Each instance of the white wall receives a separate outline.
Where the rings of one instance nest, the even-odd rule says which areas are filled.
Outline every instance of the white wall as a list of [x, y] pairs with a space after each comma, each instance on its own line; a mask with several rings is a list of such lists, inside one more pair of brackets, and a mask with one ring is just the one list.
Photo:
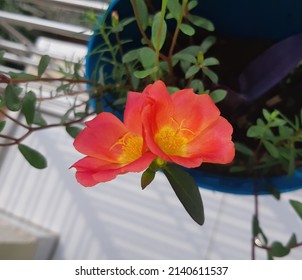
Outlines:
[[[5, 157], [1, 156], [3, 163], [0, 170], [0, 208], [60, 234], [60, 241], [53, 259], [250, 259], [251, 223], [251, 216], [253, 212], [253, 197], [229, 195], [200, 189], [205, 207], [206, 221], [204, 226], [199, 226], [193, 222], [180, 204], [168, 183], [162, 174], [157, 174], [156, 180], [142, 192], [139, 185], [140, 178], [139, 174], [126, 174], [111, 182], [90, 188], [84, 188], [77, 183], [74, 177], [74, 171], [67, 168], [82, 156], [74, 150], [71, 139], [63, 129], [57, 128], [37, 133], [26, 140], [25, 144], [31, 145], [48, 157], [49, 167], [42, 171], [31, 168], [19, 153], [16, 147], [10, 147]], [[279, 203], [269, 197], [260, 197], [260, 207], [261, 223], [270, 237], [286, 242], [294, 228], [298, 235], [298, 239], [302, 242], [302, 223], [287, 204], [288, 197], [302, 200], [302, 190], [284, 195], [283, 199], [284, 203]], [[298, 247], [289, 258], [302, 260], [302, 249]], [[264, 252], [257, 250], [257, 258], [265, 258]]]

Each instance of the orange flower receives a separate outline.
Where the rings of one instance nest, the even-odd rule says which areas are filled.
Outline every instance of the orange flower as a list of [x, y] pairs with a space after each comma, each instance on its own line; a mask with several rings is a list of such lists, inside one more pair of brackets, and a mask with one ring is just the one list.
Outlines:
[[146, 88], [143, 93], [145, 104], [142, 111], [142, 116], [145, 140], [149, 149], [160, 158], [166, 161], [176, 163], [185, 167], [191, 168], [200, 166], [203, 162], [218, 163], [224, 164], [229, 163], [233, 160], [235, 152], [234, 146], [231, 137], [233, 131], [232, 127], [228, 121], [220, 116], [220, 112], [208, 94], [199, 95], [195, 94], [192, 89], [184, 89], [170, 95], [165, 85], [162, 81], [158, 81]]
[[129, 172], [140, 172], [147, 168], [156, 156], [148, 151], [142, 135], [142, 127], [140, 113], [143, 100], [141, 94], [137, 93], [129, 93], [124, 116], [124, 124], [118, 118], [111, 114], [105, 112], [100, 114], [90, 121], [86, 122], [87, 127], [78, 135], [74, 142], [75, 149], [87, 156], [75, 163], [72, 167], [76, 167], [76, 177], [79, 183], [85, 186], [92, 186], [98, 183], [108, 181], [114, 179], [117, 175]]

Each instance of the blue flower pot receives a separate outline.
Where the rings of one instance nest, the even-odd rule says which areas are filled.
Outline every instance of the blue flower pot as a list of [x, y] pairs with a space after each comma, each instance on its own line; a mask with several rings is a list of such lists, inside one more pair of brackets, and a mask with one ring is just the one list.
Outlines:
[[[242, 39], [262, 39], [266, 40], [279, 41], [295, 34], [302, 33], [302, 1], [298, 0], [248, 0], [244, 1], [236, 0], [199, 0], [199, 5], [191, 12], [209, 19], [213, 22], [216, 29], [216, 33], [223, 36], [229, 36]], [[255, 186], [252, 178], [244, 178], [204, 173], [197, 169], [190, 169], [189, 171], [200, 187], [221, 192], [245, 195], [250, 195], [255, 193]], [[259, 178], [257, 182], [257, 194], [269, 194], [268, 186], [272, 186], [281, 193], [296, 190], [302, 187], [302, 167], [296, 170], [292, 176], [283, 176]], [[87, 78], [91, 79], [98, 75], [98, 70], [102, 64], [104, 71], [111, 72], [111, 65], [104, 63], [100, 63], [99, 54], [87, 55], [86, 66], [86, 72]], [[109, 14], [113, 11], [117, 11], [120, 19], [127, 18], [133, 15], [132, 7], [130, 0], [113, 0], [106, 13]], [[130, 39], [134, 41], [127, 44], [125, 51], [137, 48], [141, 45], [140, 40], [141, 36], [135, 22], [126, 27], [121, 35], [121, 39]], [[115, 99], [109, 96], [105, 100], [101, 100], [105, 111], [111, 112], [122, 118], [123, 112], [118, 108], [113, 108], [112, 105]], [[99, 35], [95, 35], [89, 40], [88, 49], [88, 54], [93, 52], [99, 46], [103, 43], [103, 38]], [[156, 9], [160, 9], [161, 4], [161, 0], [153, 0], [152, 3]], [[103, 22], [105, 17], [101, 17], [99, 21]], [[106, 20], [110, 20], [109, 16]]]

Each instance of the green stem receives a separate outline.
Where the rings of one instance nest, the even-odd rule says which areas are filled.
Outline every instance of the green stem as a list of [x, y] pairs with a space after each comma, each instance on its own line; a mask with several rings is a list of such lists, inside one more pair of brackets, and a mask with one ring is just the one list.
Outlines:
[[[164, 22], [167, 6], [167, 4], [168, 0], [163, 0], [162, 2], [161, 11], [161, 15], [160, 19], [158, 35], [157, 46], [155, 46], [155, 55], [156, 53], [155, 60], [155, 67], [159, 67], [160, 48], [160, 40], [162, 32]], [[159, 74], [158, 70], [155, 74], [155, 78], [158, 79], [159, 79]]]
[[[148, 46], [149, 47], [155, 51], [155, 49], [151, 41], [146, 34], [143, 29], [141, 21], [138, 14], [138, 8], [137, 10], [136, 0], [131, 0], [131, 2], [135, 18], [137, 24], [140, 32], [144, 40]], [[163, 60], [168, 61], [168, 57], [161, 53], [159, 53], [159, 57]]]
[[183, 19], [185, 12], [187, 6], [188, 0], [183, 0], [182, 3], [182, 12], [178, 19], [177, 20], [177, 25], [174, 33], [173, 36], [171, 44], [168, 55], [169, 60], [168, 61], [169, 65], [169, 69], [172, 70], [171, 73], [172, 74], [173, 69], [172, 62], [172, 58], [174, 51], [174, 50], [176, 46], [177, 39], [180, 31], [180, 28], [179, 28], [183, 20]]
[[117, 66], [117, 62], [115, 54], [114, 49], [109, 39], [108, 35], [105, 31], [105, 29], [103, 25], [100, 25], [99, 29], [103, 39], [105, 43], [108, 47], [110, 53], [112, 57], [114, 67], [116, 64]]

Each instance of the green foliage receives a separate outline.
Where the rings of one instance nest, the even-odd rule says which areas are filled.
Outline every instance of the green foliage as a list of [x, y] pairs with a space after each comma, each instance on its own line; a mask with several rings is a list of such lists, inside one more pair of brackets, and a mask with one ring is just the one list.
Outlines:
[[173, 164], [167, 163], [163, 170], [164, 173], [178, 198], [188, 213], [192, 218], [195, 222], [201, 225], [204, 223], [204, 212], [203, 205], [198, 186], [196, 184], [194, 178], [190, 177], [192, 176], [179, 166]]
[[78, 135], [82, 130], [81, 128], [74, 126], [66, 126], [66, 130], [69, 135], [73, 138], [76, 138]]
[[146, 29], [148, 26], [149, 21], [149, 17], [148, 10], [146, 4], [144, 0], [131, 0], [131, 1], [137, 8], [140, 22], [142, 26], [143, 30], [147, 30]]
[[41, 77], [43, 75], [47, 68], [50, 61], [50, 57], [47, 55], [43, 55], [40, 60], [38, 67], [38, 77]]
[[28, 91], [23, 99], [21, 111], [24, 115], [26, 119], [27, 124], [29, 125], [33, 124], [35, 115], [36, 105], [36, 96], [34, 92], [33, 91]]
[[161, 19], [161, 13], [158, 13], [154, 16], [153, 21], [151, 35], [151, 41], [155, 50], [161, 50], [165, 41], [167, 32], [167, 26], [165, 21], [162, 22]]
[[294, 209], [300, 218], [302, 219], [302, 203], [298, 201], [294, 200], [290, 200], [290, 203], [291, 205]]
[[6, 121], [0, 121], [0, 132], [3, 130], [6, 124]]
[[8, 85], [5, 89], [4, 95], [5, 101], [5, 103], [8, 109], [12, 111], [19, 111], [21, 107], [21, 102], [20, 95], [22, 91], [23, 90], [19, 87], [14, 85]]
[[21, 153], [31, 166], [32, 166], [38, 169], [43, 169], [47, 167], [47, 162], [45, 158], [42, 154], [35, 150], [23, 144], [19, 144], [18, 147], [18, 148]]
[[224, 100], [224, 99], [226, 96], [227, 95], [227, 91], [220, 89], [219, 89], [212, 91], [210, 94], [210, 96], [215, 103], [217, 103], [223, 100]]
[[271, 246], [271, 250], [270, 253], [272, 257], [283, 257], [289, 254], [290, 253], [290, 249], [282, 244], [281, 242], [276, 241], [274, 242], [273, 242]]
[[[268, 173], [271, 168], [279, 167], [288, 170], [288, 174], [291, 175], [296, 167], [296, 160], [302, 153], [302, 148], [297, 144], [302, 142], [302, 118], [296, 118], [295, 122], [293, 122], [287, 118], [280, 112], [277, 110], [270, 112], [263, 108], [263, 118], [257, 119], [256, 124], [252, 125], [247, 131], [247, 136], [259, 140], [258, 148], [255, 155], [255, 159], [261, 158], [261, 161], [254, 164], [253, 170], [261, 168], [263, 173]], [[258, 149], [262, 147], [264, 149]]]
[[143, 173], [141, 179], [141, 185], [142, 189], [144, 189], [153, 181], [155, 177], [156, 171], [152, 170], [151, 168], [147, 168]]

